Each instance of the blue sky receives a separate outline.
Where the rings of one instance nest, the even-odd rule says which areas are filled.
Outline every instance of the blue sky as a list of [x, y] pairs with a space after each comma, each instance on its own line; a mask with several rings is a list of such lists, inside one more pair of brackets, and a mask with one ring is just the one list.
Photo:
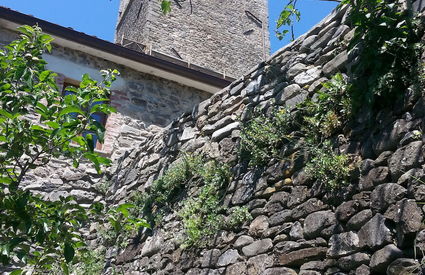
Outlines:
[[[112, 41], [114, 36], [115, 24], [118, 12], [119, 0], [75, 0], [71, 1], [67, 0], [0, 0], [0, 5], [11, 8], [18, 11], [67, 27], [107, 40]], [[295, 26], [295, 32], [297, 36], [301, 35], [310, 29], [314, 24], [318, 22], [332, 10], [336, 6], [336, 2], [331, 2], [316, 0], [298, 0], [298, 7], [301, 11], [302, 20]], [[279, 41], [274, 34], [275, 21], [287, 0], [269, 0], [271, 50], [274, 52], [289, 42], [289, 38], [283, 41]]]

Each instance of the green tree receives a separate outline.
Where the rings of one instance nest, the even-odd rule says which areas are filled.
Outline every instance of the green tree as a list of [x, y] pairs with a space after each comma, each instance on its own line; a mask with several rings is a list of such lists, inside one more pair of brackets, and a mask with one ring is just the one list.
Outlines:
[[83, 77], [80, 86], [67, 88], [69, 93], [63, 97], [55, 82], [55, 73], [46, 69], [46, 63], [42, 57], [43, 53], [51, 50], [51, 37], [42, 33], [39, 27], [24, 26], [19, 28], [21, 38], [0, 49], [0, 224], [0, 263], [5, 266], [14, 265], [23, 268], [15, 270], [13, 274], [20, 274], [25, 270], [35, 274], [50, 269], [54, 265], [61, 265], [63, 273], [67, 274], [69, 264], [76, 260], [76, 256], [86, 248], [80, 229], [87, 224], [92, 216], [101, 210], [100, 205], [93, 205], [89, 210], [77, 204], [73, 197], [62, 198], [57, 201], [48, 201], [24, 189], [22, 183], [28, 172], [35, 168], [47, 165], [52, 158], [65, 157], [73, 161], [75, 167], [84, 159], [90, 161], [99, 172], [104, 165], [108, 165], [110, 161], [95, 152], [94, 135], [103, 143], [105, 128], [91, 117], [95, 113], [111, 114], [114, 110], [108, 103], [109, 87], [116, 77], [117, 71], [102, 71], [103, 80], [98, 82], [90, 78], [86, 73]]

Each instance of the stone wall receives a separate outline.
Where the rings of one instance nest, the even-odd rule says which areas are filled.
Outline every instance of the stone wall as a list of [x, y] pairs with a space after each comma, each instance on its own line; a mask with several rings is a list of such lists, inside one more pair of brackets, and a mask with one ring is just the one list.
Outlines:
[[[291, 107], [316, 93], [324, 82], [337, 72], [347, 73], [354, 56], [343, 49], [354, 33], [345, 24], [347, 15], [345, 9], [334, 12], [306, 34], [281, 50], [266, 62], [262, 63], [219, 93], [195, 107], [191, 113], [185, 113], [169, 125], [165, 131], [159, 133], [115, 163], [110, 172], [110, 186], [106, 196], [109, 203], [126, 202], [133, 192], [148, 190], [154, 180], [164, 173], [169, 166], [178, 159], [180, 151], [206, 155], [221, 162], [232, 164], [232, 179], [223, 202], [226, 207], [246, 205], [254, 219], [240, 228], [223, 230], [218, 233], [211, 246], [204, 249], [182, 249], [178, 241], [181, 234], [181, 219], [174, 212], [165, 216], [162, 224], [152, 230], [145, 230], [124, 250], [109, 249], [107, 253], [109, 272], [115, 267], [127, 274], [309, 274], [418, 274], [425, 244], [423, 225], [424, 210], [421, 203], [424, 199], [424, 137], [421, 131], [424, 127], [425, 96], [406, 92], [397, 109], [378, 112], [371, 120], [371, 126], [361, 121], [355, 122], [345, 139], [339, 143], [339, 152], [357, 155], [361, 162], [356, 183], [346, 188], [344, 192], [333, 194], [338, 200], [331, 200], [328, 193], [320, 190], [306, 174], [303, 162], [290, 163], [273, 159], [266, 167], [250, 168], [238, 155], [241, 122], [248, 121], [254, 107], [265, 109], [275, 105]], [[188, 190], [189, 195], [197, 191]]]
[[[192, 109], [194, 105], [209, 97], [208, 93], [161, 78], [138, 72], [125, 66], [121, 66], [106, 60], [54, 44], [51, 54], [45, 54], [44, 57], [48, 63], [47, 68], [59, 74], [57, 81], [60, 90], [65, 82], [73, 84], [78, 83], [84, 73], [87, 73], [97, 80], [101, 80], [100, 69], [118, 69], [120, 75], [112, 86], [111, 104], [116, 108], [117, 112], [110, 115], [107, 119], [106, 125], [105, 142], [99, 152], [115, 160], [124, 152], [144, 142], [150, 137], [162, 129], [181, 113]], [[93, 201], [99, 201], [104, 199], [103, 183], [101, 178], [91, 166], [83, 162], [78, 169], [74, 169], [69, 161], [51, 160], [50, 166], [37, 169], [26, 178], [27, 188], [45, 195], [51, 199], [57, 199], [61, 196], [75, 195], [80, 203], [89, 203]], [[0, 45], [6, 45], [17, 37], [16, 33], [0, 28]]]
[[[209, 97], [209, 93], [192, 88], [164, 79], [143, 73], [85, 53], [54, 45], [52, 53], [43, 55], [47, 62], [47, 68], [59, 74], [58, 80], [59, 90], [65, 81], [71, 84], [78, 83], [84, 73], [87, 73], [97, 80], [101, 80], [100, 69], [116, 69], [121, 73], [112, 87], [111, 103], [118, 111], [108, 117], [106, 126], [105, 143], [101, 151], [116, 158], [123, 152], [143, 141], [158, 129], [163, 128], [181, 113], [192, 109], [194, 105]], [[15, 39], [16, 34], [0, 28], [0, 43], [4, 45]]]
[[264, 60], [269, 54], [269, 43], [268, 22], [267, 1], [263, 0], [223, 1], [204, 1], [200, 0], [184, 1], [172, 1], [172, 12], [166, 16], [161, 13], [160, 0], [151, 1], [141, 0], [132, 0], [126, 5], [122, 3], [126, 8], [121, 14], [118, 22], [115, 41], [121, 43], [123, 38], [140, 43], [147, 46], [147, 50], [151, 49], [183, 60], [232, 77], [239, 77], [251, 67]]

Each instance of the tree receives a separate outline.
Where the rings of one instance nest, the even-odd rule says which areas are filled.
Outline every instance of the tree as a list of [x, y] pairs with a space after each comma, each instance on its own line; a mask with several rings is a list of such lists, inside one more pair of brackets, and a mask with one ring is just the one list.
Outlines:
[[[115, 110], [108, 104], [109, 88], [118, 73], [115, 69], [102, 71], [103, 80], [98, 82], [90, 78], [86, 73], [83, 77], [79, 87], [67, 87], [67, 95], [62, 95], [55, 82], [56, 73], [46, 70], [46, 63], [42, 57], [43, 53], [51, 50], [51, 37], [42, 33], [39, 27], [24, 26], [19, 28], [21, 34], [19, 39], [0, 50], [0, 228], [0, 263], [6, 266], [11, 264], [24, 268], [15, 270], [12, 274], [22, 274], [24, 269], [32, 274], [47, 270], [60, 263], [63, 273], [67, 274], [69, 264], [76, 261], [77, 250], [83, 251], [86, 247], [80, 228], [88, 224], [93, 217], [103, 209], [98, 203], [87, 209], [77, 204], [73, 197], [62, 198], [58, 201], [48, 201], [37, 195], [23, 189], [22, 183], [28, 172], [37, 167], [48, 165], [52, 158], [64, 157], [71, 160], [76, 168], [82, 160], [89, 160], [100, 173], [102, 167], [111, 162], [94, 151], [96, 138], [103, 143], [105, 128], [91, 116], [96, 113], [109, 114]], [[130, 206], [118, 208], [125, 214]]]

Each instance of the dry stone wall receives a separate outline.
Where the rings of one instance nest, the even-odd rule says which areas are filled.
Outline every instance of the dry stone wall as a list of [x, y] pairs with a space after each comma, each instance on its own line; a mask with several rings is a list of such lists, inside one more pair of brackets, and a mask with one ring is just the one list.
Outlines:
[[[164, 130], [116, 162], [109, 175], [111, 185], [107, 193], [108, 203], [126, 202], [133, 192], [149, 190], [152, 182], [166, 171], [182, 152], [206, 155], [223, 163], [232, 164], [232, 179], [223, 202], [226, 207], [245, 205], [253, 218], [241, 227], [219, 231], [212, 244], [206, 248], [184, 249], [180, 246], [181, 220], [174, 212], [166, 215], [158, 227], [141, 232], [125, 250], [108, 249], [108, 273], [115, 267], [127, 274], [299, 274], [305, 275], [330, 274], [422, 274], [420, 264], [425, 246], [425, 232], [423, 226], [425, 190], [424, 155], [424, 119], [425, 96], [407, 92], [394, 110], [384, 110], [375, 114], [370, 126], [359, 120], [353, 125], [348, 138], [338, 143], [340, 152], [357, 155], [361, 162], [356, 182], [330, 198], [329, 193], [319, 190], [305, 172], [304, 162], [300, 159], [293, 163], [273, 159], [266, 167], [251, 168], [237, 155], [242, 123], [250, 119], [254, 108], [268, 109], [275, 105], [291, 107], [315, 94], [330, 77], [337, 72], [348, 73], [354, 55], [343, 48], [354, 34], [346, 24], [347, 12], [345, 8], [334, 12], [303, 36], [281, 50], [266, 62], [262, 63], [216, 95], [196, 106], [191, 113], [184, 113]], [[191, 187], [187, 194], [196, 194], [196, 187]]]

